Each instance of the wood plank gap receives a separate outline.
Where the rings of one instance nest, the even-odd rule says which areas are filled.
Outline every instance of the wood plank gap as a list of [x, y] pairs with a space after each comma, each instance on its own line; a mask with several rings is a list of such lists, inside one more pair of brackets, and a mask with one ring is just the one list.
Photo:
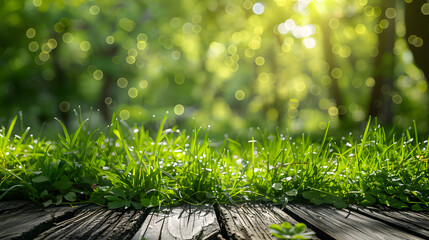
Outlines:
[[[294, 225], [298, 222], [297, 221], [281, 210], [271, 204], [251, 203], [247, 203], [238, 206], [228, 205], [219, 205], [218, 210], [219, 211], [218, 216], [223, 235], [225, 239], [242, 240], [269, 240], [274, 239], [269, 228], [270, 224], [280, 224], [286, 221]], [[319, 239], [316, 235], [311, 239]]]
[[301, 217], [303, 220], [314, 228], [324, 232], [331, 238], [338, 239], [349, 239], [364, 240], [383, 239], [396, 240], [406, 239], [411, 240], [416, 239], [422, 239], [421, 237], [402, 231], [377, 220], [373, 219], [351, 210], [337, 209], [330, 206], [317, 206], [302, 204], [288, 204], [286, 207], [287, 211]]
[[327, 240], [335, 240], [335, 238], [334, 238], [329, 235], [324, 231], [316, 226], [311, 223], [313, 222], [308, 221], [302, 217], [298, 214], [297, 214], [293, 211], [290, 210], [287, 206], [282, 210], [296, 220], [297, 222], [301, 222], [305, 224], [306, 224], [307, 227], [312, 229], [320, 239]]
[[[416, 212], [416, 213], [405, 211], [394, 211], [396, 210], [388, 211], [383, 211], [373, 208], [363, 208], [352, 204], [349, 208], [362, 214], [368, 217], [375, 219], [414, 235], [424, 238], [429, 238], [429, 214], [425, 216]], [[427, 218], [425, 219], [418, 219], [421, 218]]]
[[217, 221], [220, 228], [220, 236], [218, 236], [219, 239], [223, 238], [225, 240], [230, 240], [229, 236], [228, 238], [228, 233], [226, 230], [225, 221], [224, 223], [220, 208], [220, 204], [216, 203], [214, 206], [214, 209]]
[[211, 206], [195, 206], [186, 204], [180, 207], [166, 207], [159, 209], [155, 209], [151, 211], [150, 216], [148, 216], [132, 239], [135, 240], [139, 240], [143, 237], [149, 240], [167, 239], [204, 240], [215, 240], [220, 232], [220, 229], [217, 222], [214, 210]]

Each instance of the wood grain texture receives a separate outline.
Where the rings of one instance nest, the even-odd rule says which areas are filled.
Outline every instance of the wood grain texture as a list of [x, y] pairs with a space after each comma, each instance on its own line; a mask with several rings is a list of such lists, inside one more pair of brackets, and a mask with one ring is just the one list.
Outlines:
[[423, 212], [401, 211], [382, 211], [378, 209], [369, 207], [363, 208], [355, 206], [351, 206], [351, 210], [352, 209], [364, 215], [384, 222], [395, 227], [400, 229], [411, 233], [424, 238], [429, 238], [429, 212]]
[[116, 211], [97, 206], [91, 206], [80, 211], [73, 217], [58, 223], [52, 228], [43, 232], [34, 239], [38, 240], [61, 239], [109, 239], [116, 239], [120, 240], [125, 239], [131, 239], [142, 223], [148, 212], [131, 209], [123, 211]]
[[175, 240], [173, 239], [194, 240], [208, 240], [217, 239], [217, 237], [220, 233], [220, 229], [216, 217], [213, 207], [207, 206], [197, 206], [186, 205], [179, 207], [167, 208], [163, 208], [159, 210], [154, 209], [149, 215], [141, 227], [131, 240], [141, 240], [143, 237], [148, 240], [168, 239]]
[[28, 204], [18, 210], [14, 209], [8, 210], [4, 212], [0, 215], [0, 239], [32, 239], [41, 232], [52, 227], [54, 223], [70, 217], [81, 207], [52, 207], [44, 209], [34, 204]]
[[16, 201], [1, 201], [0, 204], [0, 214], [6, 211], [16, 209], [22, 208], [26, 205], [28, 205], [32, 203], [29, 201], [24, 201], [18, 200]]
[[334, 239], [344, 240], [342, 239], [371, 240], [380, 239], [393, 240], [406, 239], [410, 240], [419, 239], [425, 239], [403, 231], [402, 231], [377, 220], [368, 217], [351, 210], [347, 210], [337, 209], [333, 207], [325, 206], [316, 206], [301, 204], [290, 204], [286, 206], [286, 211], [301, 218], [307, 223], [323, 232]]
[[[287, 220], [290, 224], [295, 225], [297, 221], [280, 209], [269, 205], [253, 203], [251, 204], [245, 204], [237, 207], [230, 205], [219, 205], [219, 216], [220, 218], [221, 228], [225, 230], [224, 234], [228, 239], [241, 240], [247, 240], [256, 239], [254, 240], [274, 239], [269, 229], [269, 225], [274, 224], [280, 224]], [[318, 239], [316, 236], [312, 239]]]

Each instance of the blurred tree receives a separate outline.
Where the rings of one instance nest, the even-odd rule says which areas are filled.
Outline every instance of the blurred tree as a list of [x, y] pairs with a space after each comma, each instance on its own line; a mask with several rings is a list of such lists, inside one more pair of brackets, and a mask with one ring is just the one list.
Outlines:
[[[401, 3], [394, 9], [392, 1], [344, 0], [278, 0], [268, 1], [242, 0], [201, 1], [195, 0], [171, 1], [167, 0], [129, 1], [100, 0], [88, 1], [36, 0], [32, 1], [4, 0], [0, 2], [0, 14], [4, 20], [0, 22], [0, 117], [2, 122], [22, 110], [26, 124], [37, 125], [50, 120], [55, 115], [72, 120], [73, 109], [80, 105], [84, 109], [97, 106], [106, 121], [113, 111], [123, 120], [153, 122], [154, 117], [170, 112], [169, 123], [189, 127], [195, 123], [212, 125], [212, 131], [225, 133], [262, 125], [269, 129], [288, 127], [293, 131], [322, 131], [331, 120], [331, 127], [354, 126], [366, 118], [366, 112], [377, 115], [394, 116], [395, 121], [405, 127], [413, 118], [423, 125], [428, 122], [420, 103], [427, 98], [427, 84], [416, 67], [407, 47], [407, 40], [415, 54], [415, 63], [426, 72], [425, 63], [420, 60], [427, 51], [423, 42], [425, 33], [412, 32], [419, 17], [427, 17], [428, 5], [415, 0], [404, 5], [408, 8], [413, 6], [425, 16], [412, 16], [404, 23]], [[386, 111], [391, 100], [392, 112]], [[396, 24], [397, 34], [396, 41], [393, 29]], [[405, 42], [405, 23], [408, 29]]]
[[396, 11], [395, 4], [397, 0], [383, 0], [380, 5], [381, 13], [379, 19], [379, 23], [375, 25], [374, 29], [377, 34], [378, 32], [378, 53], [375, 59], [374, 65], [375, 64], [373, 76], [376, 84], [373, 86], [369, 106], [368, 114], [374, 117], [378, 117], [381, 122], [385, 124], [391, 124], [393, 119], [392, 106], [392, 99], [391, 94], [395, 77], [394, 71], [395, 63], [395, 58], [393, 51], [396, 38], [395, 29], [395, 19], [394, 14], [390, 15], [389, 11]]
[[405, 0], [405, 14], [406, 36], [409, 47], [413, 54], [416, 65], [422, 70], [425, 76], [427, 82], [429, 82], [429, 63], [428, 59], [429, 49], [429, 2], [424, 0]]

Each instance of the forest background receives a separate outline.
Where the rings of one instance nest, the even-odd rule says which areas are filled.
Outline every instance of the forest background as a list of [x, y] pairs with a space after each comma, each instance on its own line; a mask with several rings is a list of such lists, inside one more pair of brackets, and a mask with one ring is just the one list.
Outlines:
[[329, 123], [332, 128], [347, 131], [361, 127], [368, 116], [376, 116], [383, 125], [408, 128], [414, 119], [420, 132], [429, 132], [429, 104], [428, 87], [429, 65], [429, 0], [269, 0], [263, 1], [241, 0], [202, 1], [196, 0], [95, 1], [31, 0], [0, 0], [0, 125], [6, 125], [14, 115], [23, 115], [23, 124], [37, 130], [45, 123], [44, 131], [58, 133], [59, 125], [52, 120], [56, 116], [69, 125], [73, 124], [75, 111], [78, 107], [86, 113], [91, 112], [97, 122], [108, 122], [113, 112], [121, 119], [153, 126], [168, 111], [168, 124], [185, 128], [210, 125], [214, 135], [237, 134], [251, 127], [259, 127], [273, 132], [277, 128], [295, 133], [304, 132], [321, 133]]

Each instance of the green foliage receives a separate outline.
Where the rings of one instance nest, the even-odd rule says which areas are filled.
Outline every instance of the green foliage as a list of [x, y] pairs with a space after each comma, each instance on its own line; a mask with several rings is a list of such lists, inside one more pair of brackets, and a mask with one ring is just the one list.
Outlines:
[[310, 137], [295, 138], [279, 133], [274, 135], [263, 132], [236, 140], [226, 138], [219, 142], [210, 140], [209, 131], [202, 134], [202, 128], [195, 127], [190, 135], [184, 130], [166, 127], [167, 117], [162, 119], [156, 132], [147, 131], [142, 125], [129, 126], [125, 121], [120, 121], [113, 116], [111, 124], [104, 129], [91, 130], [90, 121], [80, 121], [75, 130], [64, 128], [55, 141], [35, 137], [26, 131], [20, 136], [11, 134], [15, 121], [8, 128], [2, 127], [0, 138], [0, 198], [27, 198], [47, 206], [54, 204], [90, 202], [108, 207], [112, 209], [133, 207], [138, 208], [179, 204], [184, 202], [192, 204], [237, 203], [251, 201], [269, 201], [283, 206], [294, 201], [333, 205], [338, 208], [344, 208], [351, 204], [367, 206], [386, 206], [398, 209], [427, 210], [429, 193], [426, 186], [429, 182], [428, 175], [429, 144], [427, 140], [420, 142], [415, 130], [413, 137], [408, 129], [400, 136], [387, 132], [375, 122], [368, 123], [363, 135], [356, 139], [352, 134], [338, 140], [328, 137], [328, 129], [321, 142], [313, 142]]
[[[100, 109], [100, 118], [106, 122], [112, 113], [117, 113], [120, 119], [149, 122], [153, 125], [152, 115], [161, 115], [167, 110], [175, 114], [169, 118], [169, 125], [177, 124], [182, 128], [191, 128], [194, 122], [212, 125], [212, 134], [236, 133], [251, 126], [261, 125], [270, 130], [287, 127], [293, 132], [307, 131], [322, 132], [330, 120], [333, 128], [357, 126], [365, 119], [369, 108], [368, 101], [373, 90], [381, 101], [392, 104], [393, 121], [401, 127], [407, 127], [414, 118], [422, 131], [428, 131], [427, 100], [428, 84], [421, 70], [416, 67], [407, 45], [408, 41], [413, 44], [427, 43], [429, 39], [409, 38], [406, 34], [403, 1], [395, 5], [394, 1], [327, 0], [321, 1], [297, 1], [287, 0], [261, 1], [265, 10], [261, 13], [254, 12], [256, 1], [246, 0], [216, 1], [187, 0], [183, 1], [157, 0], [104, 1], [16, 0], [1, 0], [0, 14], [4, 19], [0, 24], [0, 123], [5, 124], [7, 117], [22, 111], [26, 117], [25, 123], [36, 129], [47, 122], [46, 130], [57, 133], [51, 117], [60, 113], [65, 125], [69, 126], [74, 107], [80, 105], [85, 109], [92, 107]], [[394, 28], [397, 34], [388, 40], [395, 48], [388, 50], [378, 46], [380, 34]], [[377, 75], [393, 75], [392, 79], [383, 86], [375, 86]], [[393, 5], [385, 10], [385, 2]], [[332, 93], [339, 89], [339, 97]]]
[[315, 233], [311, 231], [306, 231], [307, 226], [303, 223], [297, 223], [293, 228], [289, 222], [284, 222], [280, 225], [273, 224], [271, 226], [270, 224], [270, 228], [274, 237], [277, 239], [311, 239], [312, 237]]

